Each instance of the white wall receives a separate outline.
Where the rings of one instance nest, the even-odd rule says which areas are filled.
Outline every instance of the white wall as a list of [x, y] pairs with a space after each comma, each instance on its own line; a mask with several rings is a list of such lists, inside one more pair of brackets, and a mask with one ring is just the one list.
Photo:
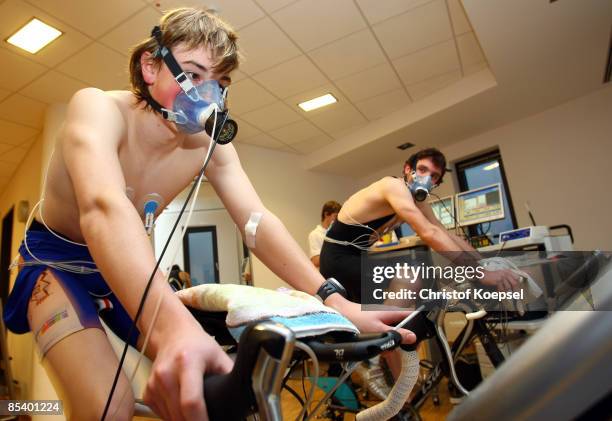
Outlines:
[[[255, 146], [240, 144], [236, 144], [241, 163], [266, 207], [281, 219], [292, 236], [306, 253], [308, 233], [320, 222], [321, 207], [327, 200], [335, 200], [341, 203], [356, 190], [357, 185], [353, 179], [346, 177], [309, 172], [302, 168], [299, 155], [269, 150]], [[170, 220], [174, 221], [178, 209], [187, 193], [183, 192], [158, 219], [156, 230], [156, 253], [159, 253], [163, 241], [169, 231]], [[259, 287], [274, 288], [289, 286], [269, 270], [253, 255], [253, 276], [254, 284]], [[224, 207], [210, 187], [204, 183], [196, 204], [196, 209], [216, 209]], [[201, 225], [212, 217], [212, 212], [200, 212], [202, 217], [195, 216], [190, 226]], [[228, 228], [223, 241], [229, 242], [237, 257], [237, 239], [230, 236]], [[237, 282], [237, 271], [236, 274], [221, 274], [222, 282]], [[220, 261], [220, 270], [229, 267]], [[168, 261], [164, 261], [162, 267], [170, 266]], [[218, 246], [221, 247], [222, 240], [218, 237]], [[178, 261], [182, 263], [182, 250]], [[237, 228], [233, 225], [233, 234]], [[228, 266], [233, 270], [232, 262]]]
[[[15, 207], [12, 237], [11, 257], [17, 256], [19, 247], [23, 237], [26, 222], [20, 222], [17, 217], [17, 206], [20, 201], [24, 200], [29, 201], [30, 209], [37, 203], [40, 192], [40, 188], [42, 137], [39, 136], [26, 155], [7, 187], [0, 196], [0, 215], [4, 217], [11, 207]], [[12, 359], [11, 363], [12, 375], [19, 384], [20, 399], [33, 399], [32, 390], [32, 379], [33, 375], [32, 364], [34, 352], [33, 343], [33, 337], [31, 333], [18, 335], [8, 332], [7, 337], [8, 352]], [[10, 279], [9, 292], [13, 285], [18, 271], [14, 268], [10, 273]]]
[[[31, 209], [39, 200], [44, 174], [57, 132], [65, 113], [66, 105], [53, 105], [46, 108], [44, 131], [38, 138], [22, 162], [5, 190], [0, 197], [0, 209], [3, 213], [21, 200], [28, 200]], [[12, 358], [13, 377], [19, 382], [21, 399], [57, 399], [57, 396], [34, 348], [34, 342], [32, 334], [16, 335], [9, 333], [8, 338], [9, 353]], [[13, 246], [12, 255], [17, 255], [19, 245], [22, 241], [25, 224], [15, 219], [13, 230]], [[12, 270], [11, 275], [11, 288], [16, 276], [16, 270]], [[64, 417], [48, 416], [44, 419], [64, 419]], [[39, 419], [36, 415], [33, 419]]]
[[[293, 154], [272, 151], [254, 146], [238, 144], [237, 148], [242, 164], [266, 207], [280, 218], [290, 233], [306, 253], [308, 249], [307, 244], [308, 233], [320, 222], [320, 214], [322, 206], [327, 200], [335, 200], [341, 203], [354, 193], [358, 185], [352, 178], [341, 176], [310, 172], [302, 169], [300, 157]], [[277, 277], [258, 260], [254, 258], [253, 267], [254, 284], [259, 287], [274, 288], [287, 285]]]
[[[502, 157], [517, 220], [519, 226], [531, 225], [523, 204], [528, 201], [538, 224], [545, 225], [568, 224], [573, 228], [576, 242], [574, 246], [576, 250], [612, 250], [612, 198], [610, 184], [612, 180], [612, 85], [540, 113], [445, 147], [440, 147], [451, 164], [484, 151], [499, 147]], [[398, 164], [367, 175], [359, 181], [363, 186], [385, 175], [396, 174], [401, 170], [401, 163], [409, 155], [398, 157]], [[440, 197], [457, 192], [456, 180], [450, 183], [453, 173], [436, 192]]]
[[[203, 183], [200, 190], [189, 225], [191, 227], [212, 225], [216, 227], [220, 283], [239, 283], [240, 277], [239, 269], [240, 267], [238, 235], [236, 227], [220, 201], [208, 183]], [[185, 191], [167, 207], [157, 219], [155, 229], [155, 251], [158, 258], [162, 249], [179, 214], [180, 208], [186, 197]], [[174, 262], [178, 264], [185, 270], [182, 242], [180, 234], [186, 220], [186, 215], [183, 215], [182, 219], [163, 259], [161, 265], [162, 270], [168, 271]], [[176, 257], [173, 261], [174, 250], [178, 247]]]

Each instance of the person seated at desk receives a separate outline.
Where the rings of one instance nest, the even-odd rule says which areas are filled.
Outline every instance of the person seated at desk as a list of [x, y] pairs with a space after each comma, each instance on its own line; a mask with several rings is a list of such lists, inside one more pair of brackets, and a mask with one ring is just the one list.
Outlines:
[[[349, 300], [361, 302], [361, 252], [366, 251], [385, 234], [402, 222], [408, 223], [426, 245], [436, 252], [460, 251], [462, 257], [475, 264], [480, 258], [479, 253], [465, 241], [452, 233], [448, 232], [435, 216], [430, 206], [425, 200], [433, 188], [441, 184], [446, 170], [446, 159], [440, 151], [434, 148], [426, 148], [412, 155], [404, 164], [402, 178], [386, 176], [354, 194], [343, 204], [336, 221], [327, 232], [320, 256], [320, 272], [325, 278], [334, 277], [346, 288]], [[481, 281], [482, 285], [494, 286], [501, 290], [517, 289], [519, 282], [519, 277], [507, 269], [493, 272], [485, 271], [485, 276]]]

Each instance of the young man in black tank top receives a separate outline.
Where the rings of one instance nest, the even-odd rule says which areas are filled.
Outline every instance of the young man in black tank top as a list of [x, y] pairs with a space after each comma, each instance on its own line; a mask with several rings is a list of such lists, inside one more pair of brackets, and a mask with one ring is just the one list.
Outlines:
[[[461, 256], [475, 263], [481, 258], [478, 252], [463, 239], [446, 230], [434, 214], [429, 204], [424, 200], [431, 189], [441, 183], [446, 169], [446, 159], [440, 151], [434, 148], [428, 148], [413, 154], [405, 163], [403, 169], [403, 178], [385, 177], [375, 182], [354, 194], [344, 204], [335, 223], [328, 232], [320, 255], [320, 270], [324, 277], [334, 277], [345, 286], [351, 300], [361, 302], [361, 252], [368, 250], [380, 236], [402, 222], [408, 223], [421, 239], [433, 250], [439, 252], [462, 252]], [[485, 276], [481, 281], [482, 285], [493, 286], [501, 290], [517, 289], [519, 277], [508, 269], [494, 272], [485, 271]]]
[[[446, 230], [436, 217], [428, 203], [424, 200], [431, 189], [441, 183], [446, 169], [446, 159], [438, 149], [428, 148], [413, 154], [403, 165], [403, 178], [384, 177], [352, 195], [343, 205], [334, 224], [327, 233], [320, 255], [320, 272], [325, 278], [333, 277], [343, 284], [351, 301], [362, 302], [362, 290], [361, 253], [366, 251], [385, 233], [401, 222], [406, 222], [432, 250], [439, 252], [455, 252], [474, 265], [480, 258], [478, 252], [464, 240]], [[480, 282], [484, 285], [493, 286], [500, 290], [517, 289], [519, 281], [518, 276], [508, 269], [494, 272], [485, 271], [485, 276]], [[396, 379], [401, 366], [398, 353], [392, 352], [383, 356]], [[386, 382], [378, 377], [379, 384], [384, 390]]]

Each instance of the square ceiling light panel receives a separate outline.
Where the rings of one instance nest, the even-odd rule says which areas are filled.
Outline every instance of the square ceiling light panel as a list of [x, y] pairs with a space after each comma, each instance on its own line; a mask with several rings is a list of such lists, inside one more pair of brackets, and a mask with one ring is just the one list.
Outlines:
[[6, 41], [11, 44], [29, 52], [35, 54], [62, 34], [62, 32], [48, 25], [36, 18], [32, 18], [29, 22], [10, 37]]

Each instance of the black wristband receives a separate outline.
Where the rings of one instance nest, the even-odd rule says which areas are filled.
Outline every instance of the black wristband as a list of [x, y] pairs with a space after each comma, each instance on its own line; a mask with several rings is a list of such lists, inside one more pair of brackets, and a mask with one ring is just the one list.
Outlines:
[[323, 302], [331, 295], [335, 293], [339, 293], [341, 295], [345, 298], [347, 298], [347, 293], [345, 288], [334, 278], [328, 278], [319, 288], [315, 295]]

